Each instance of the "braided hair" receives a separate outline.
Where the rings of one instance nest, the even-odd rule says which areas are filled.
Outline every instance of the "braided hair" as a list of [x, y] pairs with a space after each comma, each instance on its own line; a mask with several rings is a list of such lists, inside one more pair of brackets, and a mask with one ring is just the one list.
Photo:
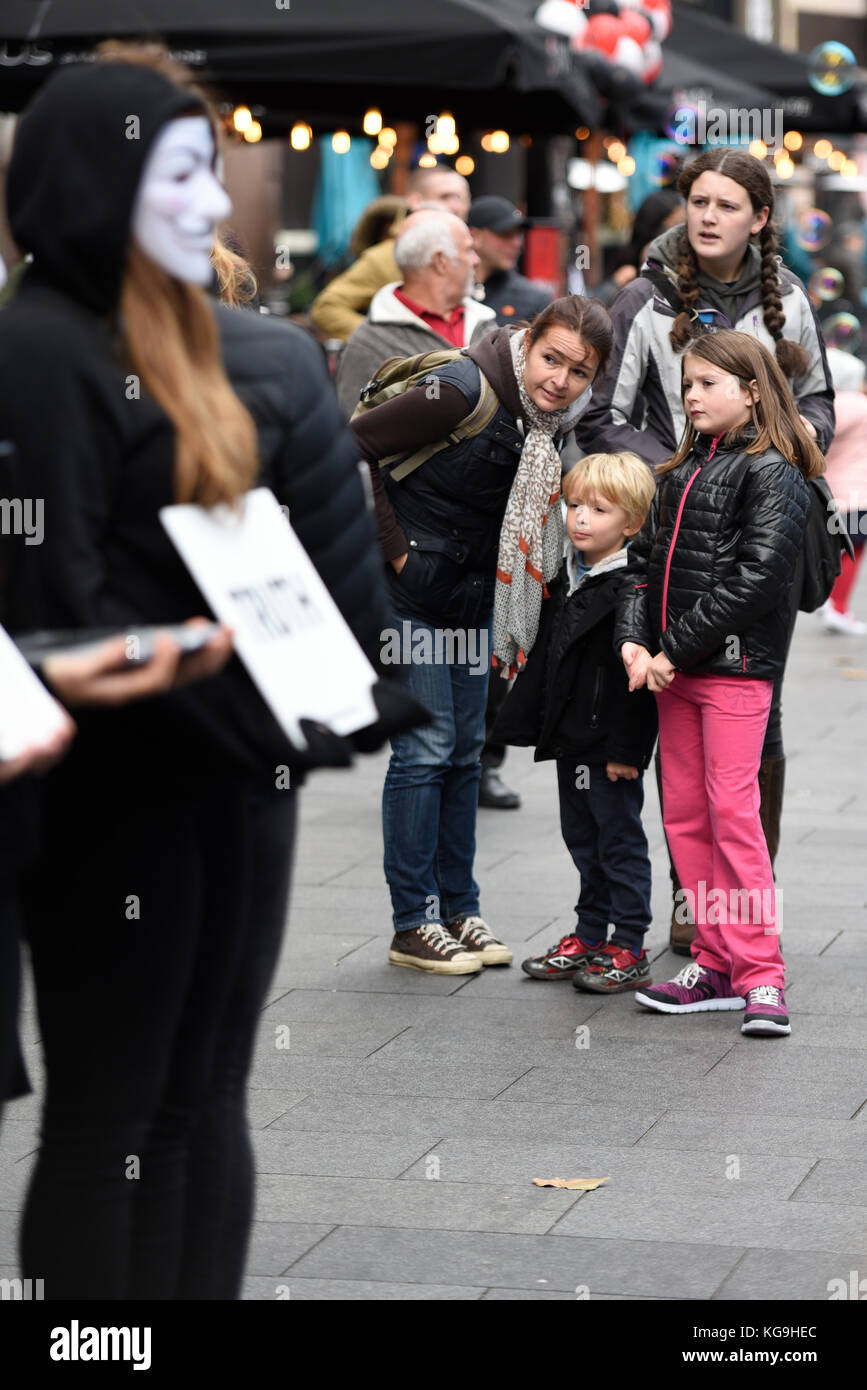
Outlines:
[[[801, 344], [783, 337], [784, 317], [779, 273], [777, 232], [772, 222], [774, 203], [773, 187], [764, 165], [750, 153], [726, 148], [717, 148], [702, 153], [683, 170], [678, 181], [678, 190], [687, 202], [692, 186], [700, 175], [707, 171], [723, 174], [746, 190], [756, 214], [764, 207], [769, 207], [769, 218], [759, 235], [759, 247], [761, 259], [761, 300], [764, 322], [775, 342], [775, 357], [784, 374], [790, 378], [805, 374], [809, 361]], [[710, 330], [698, 319], [695, 307], [699, 293], [697, 257], [683, 225], [677, 242], [675, 271], [680, 295], [685, 307], [676, 317], [671, 332], [671, 342], [676, 351], [682, 351], [695, 339]]]

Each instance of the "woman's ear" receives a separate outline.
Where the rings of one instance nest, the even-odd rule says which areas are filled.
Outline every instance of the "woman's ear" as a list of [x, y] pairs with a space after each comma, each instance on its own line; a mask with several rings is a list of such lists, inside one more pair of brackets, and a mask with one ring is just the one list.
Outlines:
[[764, 228], [768, 221], [770, 212], [770, 208], [766, 205], [757, 212], [751, 228], [751, 235], [756, 235]]
[[756, 379], [752, 379], [748, 384], [747, 390], [751, 401], [754, 405], [760, 401], [760, 393]]

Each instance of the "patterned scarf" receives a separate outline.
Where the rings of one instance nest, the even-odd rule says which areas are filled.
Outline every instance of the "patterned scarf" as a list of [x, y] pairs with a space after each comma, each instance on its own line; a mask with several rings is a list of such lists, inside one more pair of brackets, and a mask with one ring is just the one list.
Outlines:
[[570, 427], [590, 402], [590, 388], [570, 406], [555, 412], [541, 411], [529, 397], [524, 386], [525, 330], [513, 334], [510, 341], [514, 370], [522, 408], [525, 436], [517, 472], [510, 491], [500, 535], [493, 616], [493, 657], [502, 678], [509, 679], [523, 667], [537, 637], [543, 596], [547, 597], [547, 584], [556, 575], [563, 558], [564, 532], [560, 500], [561, 460], [553, 441], [559, 430]]

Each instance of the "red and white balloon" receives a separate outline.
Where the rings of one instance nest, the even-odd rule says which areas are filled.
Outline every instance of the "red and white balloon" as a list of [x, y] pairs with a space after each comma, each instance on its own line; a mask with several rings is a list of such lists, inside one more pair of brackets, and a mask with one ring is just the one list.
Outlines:
[[653, 82], [661, 73], [663, 57], [661, 46], [671, 31], [671, 0], [544, 0], [534, 17], [542, 27], [568, 38], [573, 51], [599, 54], [613, 66], [648, 84]]

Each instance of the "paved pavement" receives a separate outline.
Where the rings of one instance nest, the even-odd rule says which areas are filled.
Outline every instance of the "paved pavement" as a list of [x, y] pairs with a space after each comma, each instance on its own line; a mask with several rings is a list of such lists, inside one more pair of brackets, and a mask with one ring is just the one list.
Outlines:
[[[577, 879], [559, 835], [553, 767], [510, 752], [507, 777], [525, 799], [520, 812], [481, 812], [477, 868], [485, 917], [515, 949], [517, 964], [471, 977], [441, 978], [387, 965], [390, 915], [381, 866], [379, 799], [386, 756], [366, 760], [352, 773], [319, 774], [305, 790], [290, 926], [261, 1027], [249, 1100], [258, 1164], [258, 1205], [245, 1289], [247, 1299], [473, 1300], [676, 1299], [827, 1299], [829, 1280], [867, 1276], [867, 721], [867, 639], [830, 637], [805, 615], [800, 616], [784, 699], [788, 773], [778, 880], [784, 894], [784, 933], [793, 1033], [789, 1039], [743, 1039], [738, 1015], [646, 1015], [629, 996], [601, 999], [525, 978], [517, 962], [559, 938], [570, 924]], [[14, 1274], [12, 1229], [32, 1160], [38, 1104], [33, 1096], [9, 1108], [0, 1144], [0, 1274]], [[656, 794], [648, 781], [646, 819], [654, 866], [653, 976], [662, 981], [685, 962], [667, 952], [668, 879]], [[592, 1193], [535, 1188], [532, 1178], [609, 1177]], [[39, 1065], [31, 1008], [25, 1016], [28, 1060]]]

